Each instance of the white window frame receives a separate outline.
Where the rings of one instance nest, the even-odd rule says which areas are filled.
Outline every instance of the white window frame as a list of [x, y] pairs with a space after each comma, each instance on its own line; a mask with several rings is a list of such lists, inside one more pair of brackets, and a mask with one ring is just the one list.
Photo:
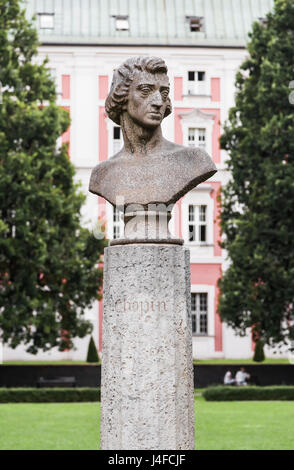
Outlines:
[[[208, 225], [207, 216], [207, 205], [205, 204], [197, 205], [199, 204], [188, 204], [188, 236], [190, 239], [191, 231], [191, 227], [193, 228], [193, 232], [195, 235], [195, 240], [189, 240], [189, 244], [195, 242], [199, 244], [207, 244], [207, 223]], [[205, 226], [205, 240], [200, 240], [200, 231], [201, 233], [200, 227]], [[201, 221], [201, 217], [203, 217], [203, 211], [206, 219], [202, 220]], [[190, 217], [192, 211], [193, 214], [193, 221]], [[193, 211], [189, 210], [192, 208]]]
[[[114, 207], [107, 200], [106, 202], [106, 217], [107, 221], [106, 228], [106, 235], [108, 239], [113, 240], [114, 238]], [[124, 222], [122, 216], [119, 222], [120, 231], [120, 234], [119, 238], [123, 238], [124, 234]]]
[[[191, 311], [192, 331], [192, 335], [197, 336], [207, 336], [208, 334], [208, 293], [206, 292], [191, 292]], [[201, 314], [202, 314], [205, 313], [206, 319], [206, 331], [202, 332], [201, 331]], [[201, 296], [206, 296], [206, 309], [205, 311], [201, 311], [200, 307], [201, 305]], [[192, 296], [195, 296], [196, 304], [196, 310], [193, 310], [192, 305], [193, 307]], [[195, 318], [196, 327], [195, 330], [197, 331], [193, 331], [193, 319]]]
[[[191, 191], [184, 196], [182, 200], [182, 232], [185, 243], [189, 246], [202, 247], [214, 247], [214, 242], [213, 238], [214, 236], [214, 201], [211, 195], [212, 187], [209, 185], [201, 184]], [[205, 205], [206, 207], [206, 242], [193, 241], [189, 241], [189, 206], [192, 205], [198, 206]]]
[[[118, 152], [116, 150], [115, 152], [114, 138], [113, 140], [114, 129], [115, 127], [119, 127], [118, 125], [114, 123], [108, 118], [107, 119], [107, 124], [108, 144], [108, 159]], [[122, 129], [121, 132], [121, 149], [123, 146], [124, 141], [123, 143]]]
[[206, 143], [206, 147], [205, 149], [210, 156], [212, 153], [212, 136], [214, 121], [214, 115], [202, 111], [198, 109], [194, 108], [193, 110], [188, 112], [184, 112], [180, 114], [181, 121], [183, 134], [183, 144], [188, 147], [189, 145], [189, 141], [188, 137], [190, 128], [205, 129]]
[[[206, 128], [193, 127], [189, 127], [188, 130], [188, 147], [193, 148], [197, 147], [206, 150], [207, 142], [207, 135]], [[194, 141], [193, 139], [194, 145], [191, 144], [192, 140], [191, 141], [190, 136], [193, 134], [194, 134]], [[203, 142], [200, 138], [201, 134], [204, 134], [204, 139]], [[201, 143], [204, 142], [204, 145]], [[190, 131], [194, 131], [193, 133]], [[204, 133], [201, 132], [204, 131]]]
[[[186, 84], [187, 88], [186, 93], [188, 96], [207, 95], [208, 93], [207, 74], [206, 70], [195, 69], [191, 69], [186, 72]], [[195, 79], [193, 80], [189, 80], [189, 72], [194, 72]], [[199, 80], [199, 75], [200, 73], [204, 73], [205, 80]]]
[[[112, 132], [112, 154], [114, 155], [120, 151], [123, 146], [123, 142], [122, 129], [121, 127], [117, 125], [113, 125]], [[114, 139], [114, 130], [115, 128], [119, 128], [120, 130], [120, 139]], [[117, 149], [116, 147], [117, 144]], [[119, 142], [119, 146], [118, 144]]]
[[[207, 333], [193, 333], [193, 337], [197, 336], [204, 337], [211, 337], [215, 335], [215, 317], [214, 319], [215, 314], [214, 310], [215, 294], [215, 288], [213, 285], [209, 285], [191, 284], [191, 294], [194, 293], [198, 294], [203, 293], [207, 293]], [[191, 318], [191, 324], [192, 322], [192, 316]]]

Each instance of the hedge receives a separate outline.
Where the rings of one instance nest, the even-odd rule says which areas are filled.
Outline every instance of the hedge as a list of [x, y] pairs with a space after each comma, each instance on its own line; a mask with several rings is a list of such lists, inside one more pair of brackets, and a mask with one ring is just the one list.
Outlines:
[[100, 388], [0, 388], [0, 403], [25, 403], [68, 402], [96, 402], [100, 401]]
[[237, 387], [233, 386], [217, 386], [215, 387], [208, 387], [203, 393], [203, 397], [208, 401], [250, 401], [273, 400], [283, 401], [288, 400], [294, 400], [294, 386], [266, 386], [262, 387], [254, 386], [241, 386]]

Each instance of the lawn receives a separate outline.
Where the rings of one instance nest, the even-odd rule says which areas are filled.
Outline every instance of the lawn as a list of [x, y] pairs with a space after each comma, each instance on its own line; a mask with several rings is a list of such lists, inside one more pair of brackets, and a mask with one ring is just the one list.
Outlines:
[[[289, 360], [286, 358], [267, 358], [261, 363], [254, 362], [252, 359], [209, 359], [193, 360], [194, 364], [202, 364], [225, 365], [237, 365], [242, 364], [247, 365], [256, 364], [254, 365], [267, 364], [289, 364]], [[54, 361], [46, 360], [40, 361], [34, 360], [36, 361], [4, 361], [2, 365], [87, 365], [92, 364], [85, 361], [74, 361], [68, 360]]]
[[254, 359], [211, 359], [195, 360], [193, 361], [195, 365], [202, 364], [223, 365], [253, 365], [274, 364], [290, 364], [289, 360], [285, 358], [267, 358], [262, 362], [256, 362], [252, 360]]
[[[294, 450], [294, 409], [293, 402], [207, 402], [201, 397], [197, 397], [195, 402], [196, 420], [196, 448], [205, 450], [220, 449], [234, 450], [247, 449], [264, 449], [268, 450], [289, 449]], [[67, 450], [98, 449], [99, 441], [98, 423], [100, 407], [98, 403], [62, 403], [58, 404], [0, 404], [0, 449], [12, 450], [21, 449], [50, 450], [48, 449]]]

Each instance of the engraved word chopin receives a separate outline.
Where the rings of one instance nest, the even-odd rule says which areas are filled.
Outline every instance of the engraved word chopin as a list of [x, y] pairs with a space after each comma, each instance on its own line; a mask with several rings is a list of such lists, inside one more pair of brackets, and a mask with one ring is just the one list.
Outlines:
[[123, 300], [119, 299], [114, 302], [115, 310], [117, 313], [128, 312], [137, 312], [141, 313], [156, 312], [162, 312], [167, 311], [166, 301], [146, 301], [148, 300], [142, 301], [128, 301], [124, 297]]

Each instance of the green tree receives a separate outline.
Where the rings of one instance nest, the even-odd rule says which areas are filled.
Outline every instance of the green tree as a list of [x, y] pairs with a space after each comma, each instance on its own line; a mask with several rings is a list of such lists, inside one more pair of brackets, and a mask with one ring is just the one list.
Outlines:
[[87, 362], [91, 363], [95, 363], [99, 362], [99, 356], [96, 348], [95, 343], [92, 336], [90, 338], [87, 355]]
[[274, 11], [268, 14], [265, 23], [254, 22], [248, 46], [249, 56], [243, 63], [236, 77], [237, 91], [235, 105], [230, 111], [220, 146], [229, 152], [228, 168], [232, 176], [222, 195], [222, 206], [221, 225], [224, 237], [223, 247], [227, 250], [231, 263], [220, 282], [220, 296], [219, 311], [222, 319], [243, 335], [247, 327], [252, 327], [255, 337], [271, 346], [294, 340], [294, 135], [294, 100], [290, 94], [294, 78], [294, 0], [275, 0]]
[[27, 352], [36, 353], [39, 349], [47, 350], [57, 345], [60, 350], [72, 347], [72, 338], [86, 336], [92, 329], [91, 323], [84, 318], [83, 312], [99, 295], [102, 279], [102, 272], [98, 267], [99, 257], [104, 245], [104, 240], [97, 241], [90, 232], [80, 224], [80, 212], [84, 197], [73, 180], [74, 169], [68, 158], [67, 147], [57, 148], [57, 140], [69, 126], [69, 115], [56, 104], [55, 86], [47, 66], [47, 60], [38, 66], [35, 59], [38, 45], [36, 29], [27, 22], [18, 0], [0, 0], [0, 81], [2, 85], [2, 102], [0, 106], [0, 320], [1, 340], [13, 348], [22, 343], [27, 344]]

